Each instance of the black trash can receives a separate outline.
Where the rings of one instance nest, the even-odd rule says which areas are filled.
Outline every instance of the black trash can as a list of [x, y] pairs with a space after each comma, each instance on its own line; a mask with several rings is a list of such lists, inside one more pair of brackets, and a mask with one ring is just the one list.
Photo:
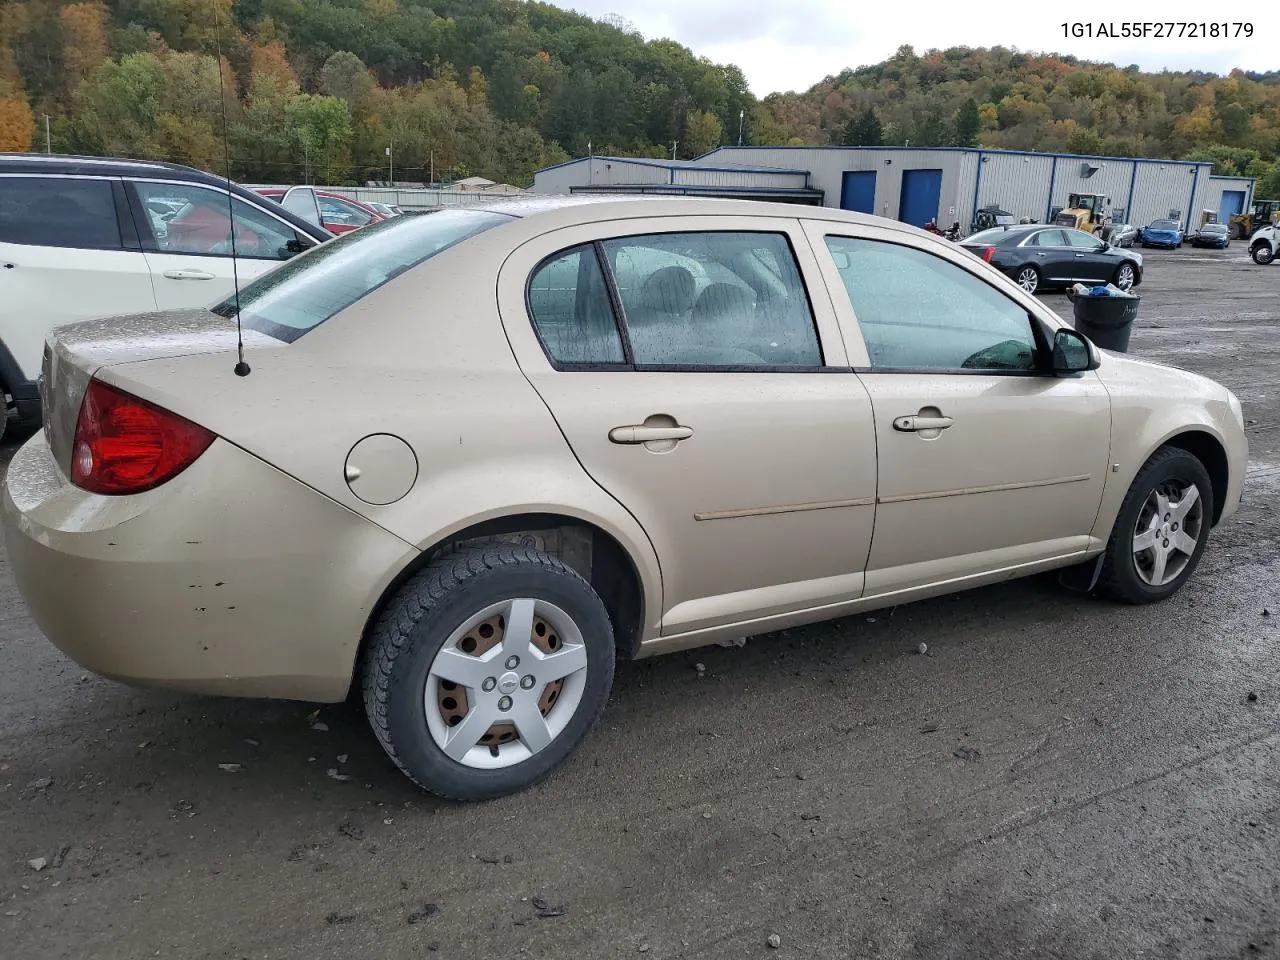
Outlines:
[[1131, 294], [1120, 296], [1093, 296], [1068, 294], [1074, 305], [1074, 327], [1099, 347], [1120, 352], [1127, 352], [1133, 323], [1137, 316], [1141, 297]]

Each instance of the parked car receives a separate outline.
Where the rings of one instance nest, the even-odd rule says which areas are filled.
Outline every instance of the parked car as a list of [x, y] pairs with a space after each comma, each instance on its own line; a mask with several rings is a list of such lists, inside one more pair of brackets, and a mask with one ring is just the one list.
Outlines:
[[[905, 225], [836, 210], [689, 198], [543, 197], [392, 219], [311, 250], [245, 288], [237, 305], [71, 325], [53, 333], [46, 358], [47, 426], [15, 454], [4, 481], [3, 516], [8, 562], [35, 621], [50, 639], [85, 667], [120, 680], [214, 694], [339, 701], [356, 685], [382, 748], [420, 786], [447, 797], [477, 800], [520, 790], [548, 774], [572, 752], [607, 702], [617, 657], [641, 657], [781, 629], [1057, 568], [1081, 586], [1136, 605], [1169, 598], [1192, 576], [1213, 526], [1236, 511], [1248, 456], [1240, 402], [1223, 386], [1190, 373], [1101, 351], [1007, 277], [952, 244]], [[250, 375], [235, 377], [238, 314]]]
[[1230, 238], [1229, 228], [1227, 224], [1217, 223], [1208, 223], [1203, 225], [1189, 238], [1193, 247], [1224, 249], [1229, 248]]
[[[329, 191], [316, 190], [323, 225], [327, 230], [336, 235], [352, 231], [388, 218], [372, 205]], [[282, 199], [287, 191], [283, 188], [258, 188], [255, 192], [278, 202]]]
[[1258, 228], [1250, 239], [1250, 255], [1255, 262], [1260, 265], [1268, 265], [1275, 261], [1280, 252], [1280, 227], [1273, 225]]
[[1015, 280], [1022, 289], [1029, 293], [1069, 286], [1077, 282], [1096, 283], [1111, 282], [1125, 291], [1141, 283], [1143, 262], [1140, 254], [1127, 250], [1122, 250], [1087, 233], [1071, 228], [1042, 225], [999, 227], [967, 237], [961, 246]]
[[1181, 225], [1178, 221], [1170, 219], [1160, 219], [1153, 222], [1140, 231], [1140, 243], [1144, 247], [1180, 248], [1184, 241], [1184, 236]]
[[[209, 305], [231, 293], [233, 278], [227, 180], [191, 168], [164, 163], [34, 154], [0, 154], [0, 387], [6, 403], [0, 434], [9, 418], [38, 424], [41, 406], [37, 383], [46, 334], [59, 324], [106, 315]], [[317, 225], [234, 184], [230, 188], [234, 212], [239, 280], [249, 281], [302, 250], [333, 236]]]
[[1132, 224], [1124, 223], [1113, 227], [1109, 240], [1114, 247], [1131, 248], [1138, 239], [1139, 229]]

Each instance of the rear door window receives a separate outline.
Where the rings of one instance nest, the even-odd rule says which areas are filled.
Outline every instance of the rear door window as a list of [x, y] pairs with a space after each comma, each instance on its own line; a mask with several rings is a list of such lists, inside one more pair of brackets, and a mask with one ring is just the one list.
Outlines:
[[234, 210], [235, 225], [234, 250], [236, 256], [255, 259], [284, 260], [294, 255], [289, 243], [301, 239], [292, 226], [237, 197], [232, 198], [229, 210], [228, 193], [193, 184], [136, 181], [132, 183], [141, 205], [145, 221], [144, 240], [149, 250], [162, 253], [232, 257], [231, 215]]
[[1064, 247], [1068, 245], [1063, 231], [1059, 230], [1046, 230], [1040, 232], [1033, 237], [1030, 245], [1044, 247]]
[[50, 177], [0, 176], [0, 242], [38, 246], [104, 250], [121, 250], [123, 244], [110, 180]]
[[616, 281], [634, 364], [641, 367], [734, 368], [818, 368], [823, 360], [811, 308], [795, 257], [784, 234], [745, 232], [703, 232], [658, 234], [612, 239], [601, 244]]

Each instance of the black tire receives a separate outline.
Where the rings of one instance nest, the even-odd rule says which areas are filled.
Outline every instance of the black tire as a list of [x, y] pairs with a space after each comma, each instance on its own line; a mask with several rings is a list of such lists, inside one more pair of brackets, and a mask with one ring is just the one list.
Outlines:
[[1026, 292], [1033, 295], [1037, 293], [1041, 286], [1041, 276], [1039, 271], [1034, 265], [1024, 265], [1015, 269], [1012, 274], [1013, 280]]
[[[1157, 451], [1140, 470], [1124, 499], [1109, 540], [1098, 585], [1098, 591], [1117, 601], [1133, 604], [1145, 604], [1161, 601], [1175, 593], [1194, 572], [1203, 554], [1212, 524], [1213, 491], [1211, 478], [1200, 460], [1186, 451], [1166, 446]], [[1168, 583], [1155, 587], [1145, 581], [1139, 575], [1133, 549], [1135, 529], [1147, 499], [1158, 487], [1172, 482], [1196, 485], [1202, 507], [1202, 519], [1194, 551], [1179, 574]]]
[[[362, 685], [366, 712], [374, 732], [387, 754], [410, 779], [431, 793], [450, 800], [481, 801], [517, 792], [545, 778], [570, 754], [600, 716], [612, 687], [616, 653], [611, 623], [606, 608], [588, 583], [559, 559], [534, 549], [497, 544], [441, 557], [405, 583], [383, 611], [373, 631], [363, 662]], [[571, 617], [584, 639], [587, 661], [585, 688], [577, 708], [564, 729], [542, 749], [514, 765], [490, 770], [467, 766], [447, 756], [433, 738], [427, 726], [424, 701], [428, 673], [438, 652], [454, 630], [486, 606], [514, 597], [530, 597], [554, 604]]]
[[[1131, 263], [1125, 262], [1118, 266], [1113, 277], [1114, 284], [1121, 289], [1126, 291], [1137, 285], [1137, 271]], [[1127, 286], [1121, 282], [1121, 274], [1128, 268], [1129, 281]]]
[[1263, 243], [1259, 243], [1252, 248], [1250, 252], [1251, 256], [1255, 263], [1262, 265], [1268, 265], [1274, 260], [1274, 254], [1269, 245]]

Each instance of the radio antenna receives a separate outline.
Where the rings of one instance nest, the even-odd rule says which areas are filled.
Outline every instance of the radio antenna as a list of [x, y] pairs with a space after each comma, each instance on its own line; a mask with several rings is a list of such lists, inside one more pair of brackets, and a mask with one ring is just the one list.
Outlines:
[[240, 290], [238, 276], [238, 257], [236, 244], [234, 202], [231, 189], [229, 137], [225, 90], [225, 82], [222, 69], [222, 59], [220, 21], [218, 14], [218, 0], [212, 0], [213, 9], [220, 97], [225, 169], [229, 218], [237, 340], [237, 362], [234, 368], [235, 375], [242, 377], [248, 376], [251, 370], [245, 359], [241, 317]]

